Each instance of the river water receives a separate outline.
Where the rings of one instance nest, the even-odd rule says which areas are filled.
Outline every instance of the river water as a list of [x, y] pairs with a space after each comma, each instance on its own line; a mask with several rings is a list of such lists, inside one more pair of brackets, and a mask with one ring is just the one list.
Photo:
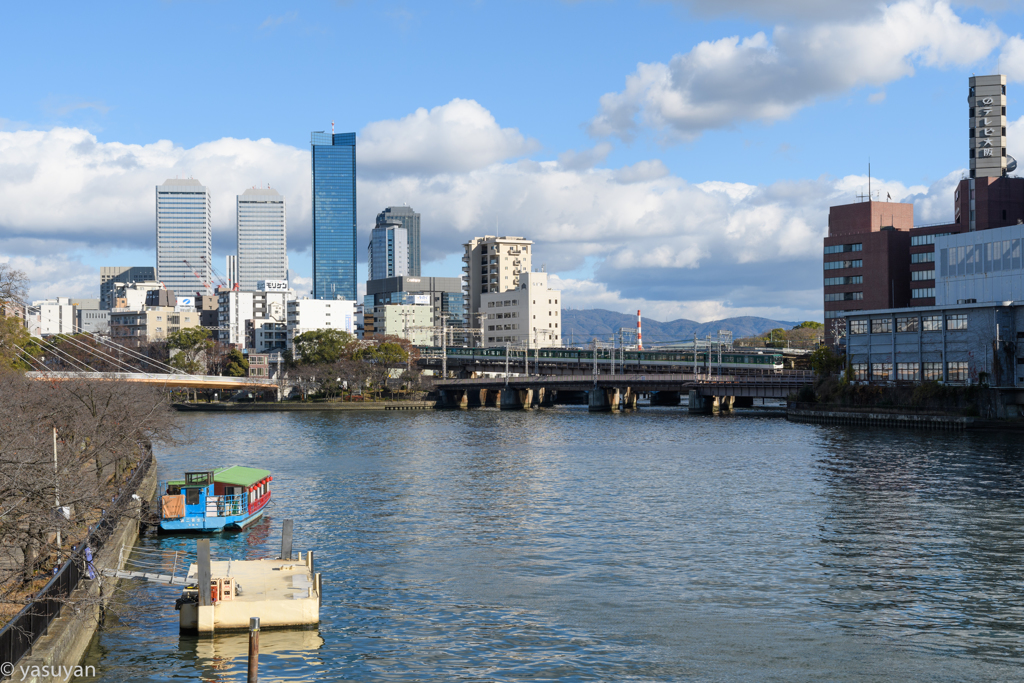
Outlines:
[[[274, 502], [266, 521], [243, 533], [213, 537], [214, 557], [252, 558], [278, 553], [282, 519], [295, 519], [295, 549], [314, 549], [326, 584], [319, 631], [262, 633], [260, 681], [698, 681], [1020, 680], [1024, 671], [1024, 457], [1016, 435], [939, 433], [807, 425], [759, 416], [689, 416], [682, 408], [645, 408], [631, 414], [589, 414], [583, 406], [522, 413], [481, 410], [462, 412], [185, 414], [194, 443], [158, 450], [161, 479], [219, 465], [248, 464], [272, 470]], [[246, 635], [225, 635], [207, 641], [179, 635], [173, 601], [180, 589], [122, 582], [124, 589], [87, 657], [102, 681], [245, 680]], [[194, 537], [144, 537], [148, 548], [194, 549]]]

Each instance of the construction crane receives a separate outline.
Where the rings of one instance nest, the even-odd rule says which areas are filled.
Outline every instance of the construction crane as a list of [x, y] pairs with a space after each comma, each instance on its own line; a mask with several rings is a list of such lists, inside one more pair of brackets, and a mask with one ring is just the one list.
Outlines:
[[188, 268], [192, 270], [193, 274], [202, 285], [207, 294], [213, 294], [213, 288], [211, 284], [203, 279], [198, 270], [186, 259], [182, 260]]
[[222, 287], [230, 287], [233, 291], [238, 291], [239, 287], [237, 282], [232, 283], [227, 281], [225, 277], [214, 267], [212, 263], [208, 263], [209, 270], [217, 280], [218, 284]]

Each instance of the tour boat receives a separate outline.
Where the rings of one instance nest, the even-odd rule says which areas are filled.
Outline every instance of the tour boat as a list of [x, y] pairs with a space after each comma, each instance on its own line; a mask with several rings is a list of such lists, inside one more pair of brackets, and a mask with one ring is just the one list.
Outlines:
[[161, 500], [159, 529], [165, 532], [191, 531], [200, 532], [214, 532], [224, 530], [241, 530], [259, 519], [271, 498], [270, 484], [272, 478], [268, 470], [237, 466], [233, 466], [210, 471], [187, 472], [184, 479], [166, 482]]

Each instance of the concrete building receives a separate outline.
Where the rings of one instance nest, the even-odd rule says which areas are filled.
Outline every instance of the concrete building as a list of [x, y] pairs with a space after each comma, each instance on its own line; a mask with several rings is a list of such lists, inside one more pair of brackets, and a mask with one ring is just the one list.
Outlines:
[[113, 306], [111, 310], [141, 310], [146, 304], [148, 292], [163, 289], [163, 285], [158, 281], [140, 281], [127, 283], [115, 282]]
[[286, 319], [288, 301], [294, 298], [294, 294], [285, 281], [260, 281], [258, 290], [252, 291], [223, 290], [218, 293], [218, 322], [215, 339], [221, 343], [247, 348], [254, 344], [253, 332], [264, 322], [273, 322], [284, 323]]
[[415, 345], [427, 346], [436, 344], [437, 340], [433, 332], [433, 316], [432, 307], [428, 304], [419, 305], [413, 304], [402, 305], [394, 304], [373, 307], [373, 333], [377, 336], [396, 336], [410, 341]]
[[38, 337], [60, 334], [74, 334], [77, 330], [77, 322], [76, 307], [68, 297], [56, 297], [52, 299], [33, 301], [32, 306], [29, 310], [28, 328], [31, 335]]
[[889, 309], [852, 313], [845, 316], [847, 354], [856, 381], [938, 381], [957, 384], [974, 384], [984, 381], [993, 386], [1018, 386], [1024, 384], [1024, 358], [1016, 359], [1014, 351], [1020, 329], [1024, 337], [1024, 306], [1009, 302], [1003, 304], [967, 304]]
[[935, 281], [935, 305], [942, 306], [971, 303], [1001, 303], [1007, 301], [1024, 301], [1024, 264], [1021, 259], [1024, 248], [1024, 224], [988, 230], [938, 236], [934, 241], [935, 261], [930, 275]]
[[129, 283], [151, 281], [156, 281], [155, 269], [151, 267], [101, 267], [100, 296], [100, 309], [107, 310], [114, 308], [116, 283]]
[[399, 221], [386, 221], [382, 222], [378, 220], [377, 225], [373, 228], [368, 249], [368, 272], [370, 280], [376, 280], [410, 275], [407, 231]]
[[464, 327], [466, 318], [464, 304], [464, 297], [461, 278], [445, 277], [416, 277], [409, 276], [366, 281], [367, 288], [364, 304], [372, 326], [372, 311], [375, 306], [398, 304], [400, 305], [429, 303], [432, 307], [433, 317], [432, 325], [441, 327], [443, 319], [448, 327]]
[[553, 290], [548, 287], [548, 273], [530, 273], [523, 276], [520, 288], [481, 295], [481, 324], [484, 328], [484, 346], [500, 346], [511, 344], [533, 348], [557, 347], [562, 345], [561, 308], [561, 295], [559, 290]]
[[418, 278], [421, 274], [420, 223], [421, 215], [408, 206], [390, 206], [376, 216], [376, 225], [381, 225], [387, 222], [398, 222], [406, 230], [409, 262], [407, 275]]
[[196, 179], [168, 179], [163, 184], [156, 187], [156, 237], [157, 253], [156, 278], [167, 288], [183, 292], [204, 289], [212, 282], [210, 267], [212, 255], [212, 210], [209, 190]]
[[286, 200], [277, 190], [269, 188], [262, 189], [250, 188], [236, 198], [237, 254], [237, 279], [232, 282], [237, 282], [240, 290], [256, 290], [259, 280], [287, 280], [288, 263], [286, 241]]
[[201, 326], [211, 329], [214, 333], [213, 337], [216, 338], [216, 330], [212, 329], [219, 326], [219, 295], [210, 295], [197, 293], [195, 300], [195, 309], [199, 313]]
[[[824, 310], [827, 340], [835, 341], [835, 321], [854, 311], [950, 304], [953, 300], [974, 299], [950, 284], [940, 301], [937, 297], [936, 264], [936, 242], [948, 236], [998, 229], [1024, 221], [1024, 179], [1010, 176], [1018, 162], [1006, 154], [1005, 105], [1005, 77], [1000, 76], [971, 77], [968, 91], [970, 124], [968, 135], [971, 177], [960, 180], [953, 194], [953, 222], [946, 224], [913, 227], [913, 205], [869, 200], [865, 202], [830, 208], [828, 237], [824, 240]], [[977, 244], [995, 244], [993, 236], [956, 242], [957, 248]]]
[[109, 334], [111, 312], [108, 310], [104, 310], [88, 308], [76, 308], [76, 321], [75, 326], [77, 331], [95, 334], [105, 335]]
[[239, 279], [238, 266], [238, 259], [237, 255], [228, 255], [226, 258], [227, 285], [229, 289], [238, 288]]
[[287, 322], [287, 334], [288, 348], [292, 348], [295, 337], [310, 331], [329, 329], [342, 331], [355, 335], [355, 315], [356, 303], [352, 301], [336, 300], [324, 300], [303, 298], [288, 301], [286, 318]]
[[465, 253], [462, 259], [465, 264], [462, 269], [463, 274], [464, 307], [470, 327], [480, 327], [481, 295], [488, 293], [502, 292], [518, 288], [527, 279], [522, 276], [531, 272], [531, 258], [532, 242], [521, 237], [502, 236], [504, 237], [486, 236], [475, 238], [464, 244]]
[[110, 336], [114, 342], [132, 346], [136, 346], [144, 342], [163, 341], [170, 334], [185, 328], [199, 327], [199, 314], [195, 311], [182, 311], [166, 306], [155, 306], [137, 310], [111, 310], [110, 325]]

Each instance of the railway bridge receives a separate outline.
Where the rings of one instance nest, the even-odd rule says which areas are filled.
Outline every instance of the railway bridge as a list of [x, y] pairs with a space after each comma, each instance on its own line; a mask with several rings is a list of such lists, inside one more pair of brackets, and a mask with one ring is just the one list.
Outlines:
[[687, 394], [690, 412], [703, 413], [752, 405], [755, 398], [785, 399], [801, 387], [813, 381], [814, 373], [806, 371], [785, 371], [771, 375], [736, 375], [712, 377], [680, 373], [652, 374], [542, 375], [439, 380], [435, 385], [439, 393], [439, 406], [450, 408], [467, 408], [491, 405], [506, 409], [520, 410], [557, 403], [587, 403], [591, 411], [614, 411], [635, 408], [640, 394], [650, 394], [654, 405], [680, 405], [682, 394]]

